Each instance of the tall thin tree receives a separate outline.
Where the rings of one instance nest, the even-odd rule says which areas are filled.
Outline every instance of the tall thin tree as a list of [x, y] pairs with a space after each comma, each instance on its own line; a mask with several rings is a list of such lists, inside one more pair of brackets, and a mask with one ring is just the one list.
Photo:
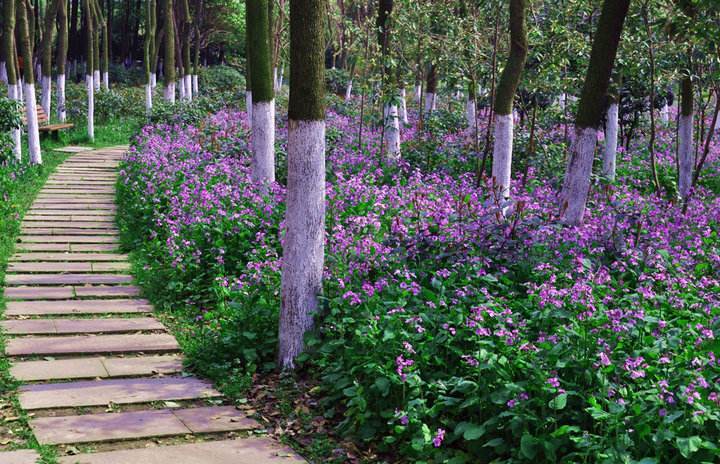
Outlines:
[[94, 78], [94, 49], [96, 44], [94, 38], [95, 37], [93, 12], [91, 5], [92, 0], [83, 0], [83, 11], [85, 16], [86, 50], [86, 74], [85, 78], [86, 82], [87, 102], [87, 135], [89, 140], [94, 141], [94, 95], [95, 91]]
[[582, 223], [589, 191], [595, 148], [597, 141], [597, 133], [601, 126], [608, 87], [629, 5], [631, 0], [604, 0], [595, 36], [593, 42], [590, 60], [582, 91], [575, 121], [575, 138], [570, 149], [570, 154], [562, 190], [560, 194], [562, 220], [566, 223], [574, 225]]
[[46, 114], [49, 116], [51, 111], [52, 77], [52, 58], [53, 40], [58, 4], [58, 0], [48, 1], [46, 5], [44, 23], [43, 36], [41, 46], [41, 106]]
[[176, 75], [175, 70], [176, 65], [175, 60], [175, 37], [174, 4], [173, 0], [164, 0], [164, 29], [165, 33], [164, 40], [164, 57], [163, 68], [165, 80], [165, 100], [171, 103], [175, 102]]
[[26, 114], [29, 154], [29, 159], [32, 164], [42, 164], [42, 157], [39, 140], [39, 130], [35, 89], [34, 69], [32, 50], [32, 42], [28, 20], [28, 0], [18, 0], [17, 7], [18, 24], [20, 33], [20, 47], [23, 59], [24, 89], [25, 110]]
[[269, 34], [268, 0], [247, 0], [246, 5], [250, 56], [250, 67], [252, 71], [252, 141], [253, 167], [252, 172], [254, 181], [260, 183], [266, 183], [275, 181], [274, 149], [275, 131], [275, 107], [271, 65]]
[[[15, 27], [16, 5], [14, 0], [10, 0], [3, 3], [3, 13], [4, 17], [3, 30], [3, 46], [7, 76], [8, 98], [12, 100], [20, 100], [19, 87], [16, 64], [15, 39]], [[21, 128], [12, 129], [13, 150], [15, 158], [19, 161], [21, 158]]]
[[492, 170], [492, 178], [494, 194], [498, 200], [508, 200], [510, 195], [512, 167], [514, 122], [513, 117], [513, 106], [515, 95], [521, 79], [527, 56], [528, 50], [526, 18], [527, 0], [510, 0], [509, 5], [510, 52], [505, 66], [498, 82], [494, 105], [494, 140]]
[[57, 68], [56, 84], [57, 104], [57, 115], [60, 122], [65, 122], [66, 118], [66, 84], [66, 69], [68, 50], [68, 29], [67, 0], [58, 0], [57, 13], [58, 31], [56, 56]]
[[323, 19], [325, 0], [290, 0], [290, 84], [287, 193], [285, 224], [287, 229], [283, 249], [282, 292], [279, 331], [279, 364], [282, 369], [293, 369], [296, 357], [304, 350], [303, 336], [313, 325], [313, 315], [319, 306], [318, 297], [322, 290], [322, 276], [324, 263], [325, 211], [325, 140], [324, 77], [324, 53], [325, 49]]

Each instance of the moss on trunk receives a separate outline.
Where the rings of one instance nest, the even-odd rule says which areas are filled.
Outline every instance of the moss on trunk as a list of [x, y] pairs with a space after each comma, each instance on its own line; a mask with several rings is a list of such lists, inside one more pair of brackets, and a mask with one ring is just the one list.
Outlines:
[[512, 113], [514, 97], [522, 75], [528, 53], [527, 30], [525, 18], [527, 6], [527, 0], [510, 0], [509, 8], [510, 12], [509, 26], [510, 32], [510, 51], [506, 65], [500, 77], [495, 95], [494, 112], [500, 115], [508, 115]]
[[576, 126], [580, 128], [600, 128], [603, 120], [606, 96], [608, 92], [609, 83], [616, 56], [625, 19], [629, 8], [630, 0], [604, 0], [592, 48], [590, 60], [580, 99], [576, 120]]
[[17, 82], [17, 78], [14, 55], [15, 55], [14, 47], [15, 25], [15, 4], [14, 0], [5, 0], [3, 3], [3, 13], [4, 17], [3, 30], [3, 45], [4, 55], [6, 62], [7, 77], [9, 85], [15, 85]]
[[268, 0], [247, 0], [247, 20], [249, 41], [250, 63], [252, 74], [251, 90], [254, 102], [270, 102], [274, 97], [270, 52], [269, 33]]
[[324, 120], [325, 116], [324, 99], [324, 54], [325, 50], [323, 16], [325, 2], [321, 0], [292, 0], [290, 7], [290, 38], [291, 46], [289, 119], [297, 121]]

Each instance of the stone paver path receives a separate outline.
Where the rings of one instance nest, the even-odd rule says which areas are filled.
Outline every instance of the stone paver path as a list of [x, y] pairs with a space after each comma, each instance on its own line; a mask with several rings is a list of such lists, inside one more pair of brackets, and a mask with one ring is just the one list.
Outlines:
[[[127, 255], [119, 253], [119, 235], [114, 222], [116, 169], [126, 147], [90, 151], [71, 146], [67, 151], [75, 153], [50, 178], [24, 219], [15, 254], [8, 264], [5, 293], [8, 304], [0, 326], [7, 336], [6, 354], [12, 361], [11, 374], [23, 383], [18, 392], [19, 405], [29, 414], [29, 425], [41, 445], [59, 445], [60, 464], [227, 464], [301, 463], [306, 461], [272, 439], [251, 435], [261, 425], [233, 406], [223, 406], [222, 395], [208, 382], [183, 373], [179, 345], [162, 323], [152, 316], [153, 308], [133, 284]], [[0, 464], [34, 464], [39, 456], [32, 450], [0, 452]]]

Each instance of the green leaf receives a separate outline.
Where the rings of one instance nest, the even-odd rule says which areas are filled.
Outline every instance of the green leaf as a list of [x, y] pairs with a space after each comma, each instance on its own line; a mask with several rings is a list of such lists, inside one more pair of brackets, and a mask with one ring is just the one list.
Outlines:
[[536, 445], [537, 447], [538, 442], [537, 438], [534, 437], [528, 433], [524, 433], [521, 439], [521, 452], [524, 457], [528, 459], [532, 459], [536, 456], [537, 452]]
[[486, 432], [485, 426], [470, 423], [466, 423], [467, 425], [464, 430], [463, 437], [466, 440], [470, 441], [478, 439], [483, 436]]
[[702, 439], [698, 436], [693, 436], [688, 438], [682, 437], [676, 438], [676, 444], [680, 452], [683, 457], [688, 458], [694, 453], [699, 450], [702, 443]]
[[563, 393], [558, 395], [551, 400], [549, 401], [548, 406], [551, 408], [555, 410], [561, 410], [565, 408], [567, 403], [567, 393]]

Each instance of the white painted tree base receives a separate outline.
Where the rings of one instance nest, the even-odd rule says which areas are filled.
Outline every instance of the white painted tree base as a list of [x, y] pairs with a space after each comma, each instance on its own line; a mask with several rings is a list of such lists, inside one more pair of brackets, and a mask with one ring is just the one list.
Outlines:
[[192, 76], [192, 80], [193, 94], [196, 96], [200, 95], [199, 94], [199, 76], [196, 74]]
[[597, 142], [597, 130], [593, 128], [576, 128], [574, 141], [571, 146], [569, 159], [563, 186], [560, 196], [563, 222], [572, 225], [578, 225], [582, 223], [589, 191], [595, 147]]
[[100, 91], [101, 87], [101, 75], [99, 70], [95, 70], [93, 74], [93, 82], [95, 91]]
[[602, 175], [607, 178], [613, 182], [616, 177], [616, 160], [618, 137], [618, 121], [619, 107], [617, 103], [612, 103], [608, 108], [607, 113], [607, 117], [605, 141], [603, 156], [603, 168]]
[[184, 77], [185, 83], [185, 88], [186, 98], [189, 102], [193, 100], [192, 79], [192, 75], [189, 74]]
[[50, 116], [51, 106], [51, 97], [52, 93], [51, 88], [52, 88], [51, 81], [51, 76], [41, 76], [41, 106], [46, 115]]
[[[17, 161], [21, 161], [22, 151], [22, 145], [21, 136], [22, 129], [18, 128], [19, 129], [12, 129], [11, 133], [11, 137], [13, 142], [13, 150], [14, 156]], [[19, 84], [8, 84], [8, 99], [19, 101], [20, 100], [19, 93]]]
[[466, 103], [466, 119], [468, 128], [474, 129], [476, 125], [476, 102], [472, 99], [468, 99]]
[[402, 124], [407, 125], [409, 122], [408, 118], [407, 105], [407, 99], [406, 90], [404, 87], [400, 89], [400, 101], [399, 114]]
[[65, 93], [66, 85], [66, 76], [63, 74], [58, 74], [56, 78], [57, 106], [57, 116], [60, 122], [66, 122], [66, 91]]
[[94, 78], [93, 74], [87, 74], [86, 77], [87, 104], [87, 131], [88, 137], [90, 141], [94, 141], [94, 99], [95, 87]]
[[246, 91], [245, 99], [246, 101], [246, 111], [248, 119], [248, 123], [252, 129], [252, 122], [253, 118], [252, 111], [253, 107], [252, 103], [253, 101], [252, 96], [252, 92], [250, 91]]
[[269, 102], [252, 102], [252, 131], [251, 135], [252, 155], [252, 177], [254, 182], [265, 185], [275, 181], [275, 103], [273, 99]]
[[7, 70], [5, 61], [0, 61], [0, 79], [4, 84], [8, 84]]
[[678, 185], [679, 192], [682, 198], [687, 198], [691, 188], [694, 168], [695, 165], [693, 133], [694, 115], [685, 116], [680, 114], [678, 133], [678, 162], [679, 166]]
[[422, 86], [420, 85], [416, 85], [415, 87], [414, 96], [414, 100], [416, 104], [419, 104], [421, 102], [422, 98]]
[[153, 96], [152, 87], [151, 83], [149, 83], [145, 85], [145, 100], [146, 114], [149, 115], [152, 113], [153, 101]]
[[37, 107], [34, 83], [25, 83], [24, 86], [25, 103], [27, 123], [27, 129], [29, 152], [29, 157], [31, 164], [42, 164], [42, 156], [40, 147], [39, 132], [39, 127], [37, 113]]
[[151, 84], [153, 88], [153, 89], [157, 87], [157, 77], [156, 73], [151, 73]]
[[511, 173], [513, 145], [513, 134], [514, 126], [513, 115], [501, 115], [496, 113], [494, 132], [495, 139], [493, 151], [492, 178], [494, 192], [498, 200], [504, 201], [510, 198], [511, 177]]
[[351, 99], [352, 95], [353, 84], [353, 80], [351, 78], [348, 83], [346, 87], [345, 94], [345, 101], [349, 101]]
[[436, 106], [436, 94], [432, 93], [425, 93], [425, 98], [424, 109], [425, 113], [430, 113], [435, 110]]
[[293, 369], [296, 357], [304, 350], [303, 336], [313, 325], [313, 316], [318, 307], [318, 297], [321, 293], [324, 261], [325, 216], [325, 121], [300, 121], [290, 120], [288, 139], [288, 172], [285, 227], [286, 231], [283, 244], [282, 299], [279, 326], [279, 363], [282, 369]]
[[166, 85], [164, 91], [164, 97], [167, 102], [171, 103], [175, 103], [176, 99], [176, 90], [175, 92], [176, 84], [173, 82]]
[[107, 72], [103, 72], [102, 79], [103, 84], [103, 88], [106, 90], [109, 90], [109, 73]]
[[401, 155], [400, 138], [399, 118], [397, 105], [389, 105], [385, 110], [385, 142], [386, 156], [391, 160], [395, 160], [399, 159]]

